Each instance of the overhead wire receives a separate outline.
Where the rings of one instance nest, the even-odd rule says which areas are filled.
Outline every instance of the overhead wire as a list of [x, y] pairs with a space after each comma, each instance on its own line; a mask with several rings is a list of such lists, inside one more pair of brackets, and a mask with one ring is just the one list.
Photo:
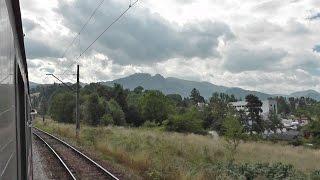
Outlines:
[[[81, 36], [80, 35], [81, 33], [85, 28], [91, 20], [101, 6], [104, 2], [104, 0], [101, 0], [100, 3], [99, 3], [91, 14], [89, 18], [87, 20], [83, 25], [77, 34], [73, 39], [69, 45], [68, 45], [63, 54], [61, 57], [62, 58], [64, 58], [67, 53], [68, 52], [70, 48], [74, 43], [77, 38]], [[79, 45], [80, 43], [80, 38], [79, 38]], [[69, 65], [69, 69], [72, 65], [72, 63], [70, 67]], [[61, 74], [63, 75], [66, 73]], [[61, 63], [60, 61], [59, 65]], [[46, 77], [45, 79], [47, 79]]]
[[130, 4], [128, 8], [122, 13], [103, 31], [89, 46], [81, 53], [80, 54], [78, 58], [76, 59], [78, 59], [93, 45], [105, 32], [123, 16], [139, 1], [137, 0], [133, 3], [130, 2]]
[[101, 6], [103, 4], [104, 0], [102, 0], [94, 10], [91, 14], [90, 16], [80, 30], [77, 34], [73, 39], [64, 52], [61, 58], [65, 57], [66, 54], [77, 38], [85, 28], [90, 21], [93, 17], [97, 11]]
[[[118, 21], [133, 7], [136, 5], [139, 0], [136, 0], [136, 1], [132, 3], [130, 0], [130, 3], [127, 9], [126, 9], [113, 21], [112, 22], [112, 23], [107, 26], [102, 33], [101, 33], [91, 42], [89, 46], [82, 51], [76, 59], [75, 62], [78, 63], [79, 63], [79, 59], [96, 41], [109, 29]], [[61, 74], [65, 74], [68, 70], [68, 68], [69, 68], [74, 64], [72, 64]]]

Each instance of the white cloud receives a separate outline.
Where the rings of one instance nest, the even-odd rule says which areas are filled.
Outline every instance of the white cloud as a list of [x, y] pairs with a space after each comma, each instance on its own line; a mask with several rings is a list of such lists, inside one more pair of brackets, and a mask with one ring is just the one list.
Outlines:
[[[138, 72], [144, 72], [154, 74], [159, 73], [165, 76], [172, 76], [192, 80], [207, 81], [220, 85], [233, 86], [273, 93], [284, 93], [311, 88], [319, 91], [320, 55], [317, 51], [320, 39], [320, 20], [314, 18], [320, 11], [320, 5], [318, 0], [248, 0], [244, 1], [232, 0], [190, 0], [186, 1], [176, 0], [165, 0], [159, 1], [145, 0], [140, 2], [109, 32], [86, 54], [80, 60], [82, 81], [88, 82], [95, 81], [110, 80]], [[78, 38], [71, 48], [66, 58], [61, 59], [64, 50], [97, 4], [90, 1], [90, 5], [83, 7], [84, 0], [76, 1], [55, 1], [27, 0], [22, 2], [22, 16], [24, 21], [26, 37], [25, 41], [29, 65], [30, 81], [43, 82], [43, 74], [50, 71], [58, 74], [63, 72], [71, 65], [79, 53]], [[105, 0], [104, 4], [90, 23], [88, 28], [81, 37], [81, 49], [85, 48], [111, 20], [115, 15], [119, 14], [128, 4], [129, 0]], [[76, 6], [72, 11], [61, 12], [61, 4], [72, 5], [74, 2]], [[72, 81], [72, 76], [65, 76], [66, 80]], [[112, 9], [108, 9], [108, 5], [112, 5]], [[131, 63], [127, 61], [132, 58]]]

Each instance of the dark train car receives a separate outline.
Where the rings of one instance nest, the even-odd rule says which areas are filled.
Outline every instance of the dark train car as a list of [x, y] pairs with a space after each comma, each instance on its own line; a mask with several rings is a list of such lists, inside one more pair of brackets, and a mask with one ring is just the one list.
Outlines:
[[27, 67], [24, 46], [19, 0], [0, 0], [0, 179], [32, 179], [32, 169], [31, 130], [30, 125], [31, 125], [29, 93]]

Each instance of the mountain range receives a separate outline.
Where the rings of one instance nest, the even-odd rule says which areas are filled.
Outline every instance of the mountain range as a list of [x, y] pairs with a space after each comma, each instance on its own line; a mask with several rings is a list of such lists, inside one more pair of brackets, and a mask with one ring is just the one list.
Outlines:
[[[241, 88], [235, 87], [229, 87], [216, 85], [208, 82], [201, 82], [185, 80], [172, 77], [165, 78], [159, 74], [153, 76], [149, 74], [143, 73], [138, 73], [122, 78], [111, 81], [101, 83], [105, 85], [111, 86], [115, 83], [121, 84], [125, 88], [133, 90], [136, 86], [141, 86], [149, 90], [159, 90], [166, 94], [179, 94], [184, 97], [188, 97], [192, 89], [194, 88], [198, 89], [200, 93], [204, 98], [209, 99], [214, 92], [222, 92], [228, 94], [234, 94], [237, 99], [244, 99], [246, 95], [251, 94], [258, 96], [261, 100], [265, 100], [271, 97], [279, 96], [279, 95], [263, 93], [262, 92], [246, 90]], [[309, 97], [319, 101], [320, 99], [320, 93], [311, 89], [306, 91], [302, 91], [296, 92], [286, 95], [281, 96], [294, 97]]]
[[[166, 78], [159, 74], [153, 76], [149, 74], [145, 73], [136, 73], [123, 78], [112, 80], [114, 81], [100, 82], [104, 85], [112, 86], [116, 83], [121, 84], [125, 88], [132, 90], [138, 86], [142, 86], [144, 89], [153, 90], [157, 90], [161, 91], [165, 94], [179, 94], [183, 97], [188, 97], [192, 89], [194, 88], [198, 89], [200, 93], [204, 98], [209, 99], [214, 92], [222, 92], [228, 94], [233, 94], [238, 99], [244, 100], [248, 94], [253, 94], [257, 96], [262, 100], [265, 100], [271, 97], [279, 96], [292, 97], [309, 97], [314, 99], [320, 102], [320, 93], [314, 90], [299, 91], [287, 95], [269, 94], [261, 92], [248, 90], [236, 87], [229, 87], [216, 85], [208, 82], [202, 82], [186, 80], [170, 77]], [[36, 87], [40, 84], [29, 82], [30, 90]], [[82, 87], [87, 84], [81, 83]]]

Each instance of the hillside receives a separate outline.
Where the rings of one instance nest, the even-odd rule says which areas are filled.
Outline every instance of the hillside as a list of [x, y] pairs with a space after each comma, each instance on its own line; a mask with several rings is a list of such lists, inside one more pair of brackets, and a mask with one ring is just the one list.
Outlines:
[[244, 99], [247, 94], [253, 94], [257, 95], [260, 99], [264, 100], [274, 95], [271, 95], [259, 92], [251, 91], [239, 88], [233, 88], [222, 86], [217, 85], [207, 82], [199, 82], [180, 79], [171, 77], [165, 78], [157, 73], [154, 77], [149, 74], [141, 73], [137, 73], [126, 77], [102, 83], [109, 86], [113, 86], [114, 82], [122, 85], [126, 88], [133, 90], [136, 86], [141, 86], [149, 90], [153, 89], [154, 90], [159, 90], [166, 94], [179, 94], [184, 97], [189, 97], [190, 93], [193, 88], [197, 88], [200, 92], [202, 96], [203, 96], [207, 99], [211, 97], [213, 92], [223, 92], [229, 94], [233, 94], [239, 99]]
[[[251, 94], [258, 96], [261, 100], [265, 100], [270, 97], [280, 96], [280, 93], [279, 95], [263, 93], [262, 92], [246, 90], [241, 88], [235, 87], [229, 87], [216, 85], [208, 82], [201, 82], [179, 79], [180, 78], [169, 77], [165, 78], [159, 74], [153, 76], [149, 74], [145, 73], [138, 73], [122, 78], [111, 81], [105, 82], [101, 82], [101, 84], [112, 86], [116, 83], [123, 85], [123, 87], [132, 90], [137, 86], [141, 86], [149, 90], [159, 90], [166, 94], [179, 94], [184, 97], [189, 97], [190, 93], [193, 88], [197, 88], [203, 96], [207, 99], [211, 97], [213, 92], [222, 92], [235, 95], [237, 99], [244, 99], [246, 95]], [[307, 90], [305, 91], [300, 91], [292, 93], [288, 95], [281, 94], [281, 96], [289, 97], [309, 97], [314, 99], [320, 101], [320, 93], [316, 91], [312, 90]], [[30, 82], [30, 89], [35, 89], [39, 84]], [[82, 88], [83, 87], [88, 84], [81, 83]]]
[[300, 91], [293, 93], [290, 94], [290, 96], [295, 97], [309, 97], [318, 101], [320, 100], [320, 93], [314, 90], [307, 90], [305, 91]]

